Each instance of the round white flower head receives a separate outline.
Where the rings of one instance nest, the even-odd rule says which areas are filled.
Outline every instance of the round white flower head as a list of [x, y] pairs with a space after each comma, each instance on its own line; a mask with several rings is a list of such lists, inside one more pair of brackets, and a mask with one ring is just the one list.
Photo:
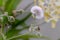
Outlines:
[[42, 8], [38, 6], [33, 6], [31, 9], [32, 15], [34, 15], [36, 19], [40, 19], [44, 17], [44, 12]]

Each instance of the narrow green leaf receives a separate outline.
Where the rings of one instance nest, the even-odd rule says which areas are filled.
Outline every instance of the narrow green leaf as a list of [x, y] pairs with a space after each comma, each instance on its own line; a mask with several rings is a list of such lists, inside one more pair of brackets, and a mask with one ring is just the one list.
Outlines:
[[[15, 29], [19, 24], [23, 23], [26, 20], [30, 17], [31, 14], [29, 14], [23, 19], [24, 21], [21, 20], [21, 21], [16, 20], [14, 24], [12, 24], [12, 28], [7, 32], [7, 34], [6, 34], [8, 36], [10, 33], [13, 34], [13, 33], [10, 32], [15, 31], [13, 29]], [[24, 30], [24, 29], [29, 28], [28, 26], [23, 28], [23, 29], [21, 29], [20, 31]], [[16, 32], [16, 35], [19, 31], [18, 32]], [[23, 25], [24, 26], [24, 25]], [[14, 33], [15, 33], [15, 32]], [[7, 34], [8, 34], [8, 35]], [[11, 36], [10, 37], [11, 37]]]
[[28, 28], [28, 26], [24, 27], [23, 28], [18, 30], [19, 29], [12, 29], [7, 32], [6, 33], [7, 37], [9, 38], [13, 36], [18, 35], [18, 33]]
[[20, 38], [37, 38], [48, 39], [48, 37], [44, 36], [34, 35], [36, 34], [29, 34], [31, 33], [20, 36]]
[[2, 6], [3, 2], [3, 0], [0, 0], [0, 6]]
[[0, 0], [0, 7], [3, 7], [1, 8], [5, 7], [5, 4], [7, 0]]
[[50, 40], [48, 37], [44, 36], [34, 35], [36, 34], [25, 33], [27, 34], [23, 34], [11, 37], [12, 38], [8, 38], [11, 40], [12, 39], [17, 39], [15, 38], [19, 39], [17, 38], [24, 39], [32, 38], [36, 38], [45, 39]]
[[20, 30], [13, 29], [7, 32], [6, 33], [7, 38], [9, 38], [13, 36], [18, 35], [18, 34]]
[[20, 21], [16, 20], [16, 22], [12, 24], [13, 28], [14, 28], [19, 25], [20, 25], [26, 21], [31, 15], [31, 13], [28, 14], [28, 15], [21, 20]]
[[12, 10], [16, 9], [17, 6], [20, 1], [21, 3], [21, 0], [8, 0], [5, 6], [5, 11], [9, 12], [9, 15], [12, 15]]
[[6, 10], [8, 6], [12, 0], [7, 0], [5, 6], [5, 10]]

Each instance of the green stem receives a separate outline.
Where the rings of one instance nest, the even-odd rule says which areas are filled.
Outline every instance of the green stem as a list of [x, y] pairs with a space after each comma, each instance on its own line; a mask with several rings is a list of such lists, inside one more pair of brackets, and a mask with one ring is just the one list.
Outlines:
[[26, 34], [29, 34], [27, 33], [24, 34], [16, 36], [14, 36], [8, 39], [9, 40], [22, 36]]

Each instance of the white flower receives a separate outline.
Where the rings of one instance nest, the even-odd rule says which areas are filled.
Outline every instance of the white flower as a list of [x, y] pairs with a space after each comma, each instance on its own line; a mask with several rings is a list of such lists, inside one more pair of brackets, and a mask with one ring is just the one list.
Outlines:
[[44, 17], [44, 12], [41, 7], [37, 6], [33, 6], [31, 9], [32, 15], [34, 15], [36, 19], [40, 19]]

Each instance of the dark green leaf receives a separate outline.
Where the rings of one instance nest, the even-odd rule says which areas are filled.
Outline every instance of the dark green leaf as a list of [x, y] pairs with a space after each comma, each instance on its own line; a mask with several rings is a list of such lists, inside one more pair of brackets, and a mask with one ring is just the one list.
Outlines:
[[19, 25], [20, 25], [26, 21], [31, 15], [31, 13], [28, 14], [28, 15], [21, 20], [20, 21], [18, 20], [14, 21], [16, 22], [12, 24], [13, 27], [11, 28], [14, 28]]

